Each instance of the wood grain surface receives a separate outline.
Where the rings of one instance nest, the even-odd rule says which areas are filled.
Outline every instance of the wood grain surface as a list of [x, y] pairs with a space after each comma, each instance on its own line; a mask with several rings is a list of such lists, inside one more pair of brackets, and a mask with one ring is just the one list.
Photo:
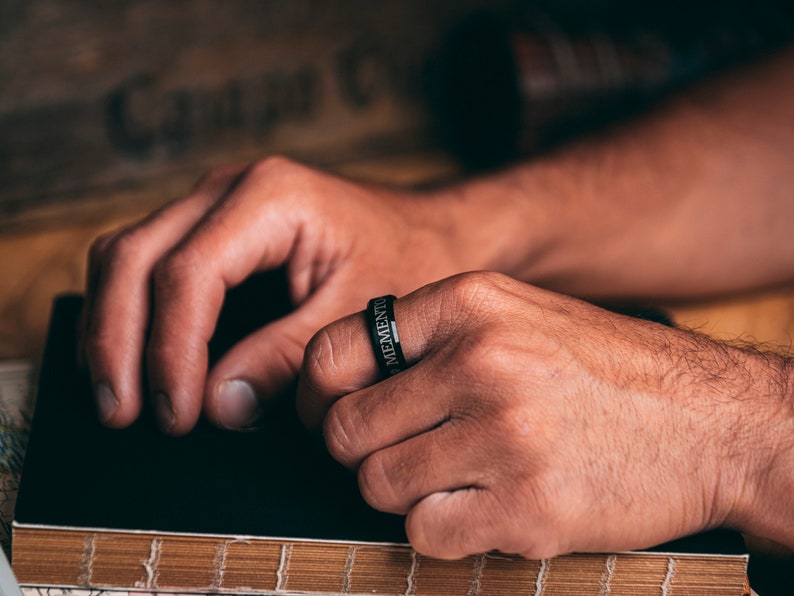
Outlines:
[[405, 0], [328, 2], [321, 0], [140, 1], [130, 0], [71, 2], [60, 0], [12, 0], [0, 3], [0, 228], [10, 229], [39, 217], [37, 211], [104, 199], [122, 189], [129, 202], [138, 202], [140, 194], [195, 179], [213, 165], [254, 159], [269, 153], [287, 154], [305, 161], [330, 165], [423, 149], [434, 144], [429, 76], [446, 31], [467, 12], [485, 4], [497, 8], [503, 1], [465, 0]]

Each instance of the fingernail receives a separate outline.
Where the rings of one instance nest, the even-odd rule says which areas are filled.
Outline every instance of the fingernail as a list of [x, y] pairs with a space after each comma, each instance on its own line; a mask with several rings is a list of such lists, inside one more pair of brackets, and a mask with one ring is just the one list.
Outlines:
[[232, 380], [223, 382], [219, 389], [219, 416], [221, 424], [227, 429], [240, 429], [250, 426], [259, 416], [259, 404], [252, 386], [247, 382], [240, 380]]
[[164, 393], [158, 392], [153, 395], [153, 403], [158, 425], [162, 431], [166, 432], [170, 430], [174, 424], [175, 416], [169, 399]]
[[108, 384], [104, 382], [100, 382], [95, 385], [95, 398], [98, 415], [100, 422], [104, 424], [108, 422], [113, 416], [118, 407], [119, 403], [117, 398]]

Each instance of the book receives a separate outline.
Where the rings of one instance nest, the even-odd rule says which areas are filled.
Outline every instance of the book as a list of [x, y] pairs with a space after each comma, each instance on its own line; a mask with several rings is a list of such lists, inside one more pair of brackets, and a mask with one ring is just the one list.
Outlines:
[[[13, 569], [22, 586], [213, 593], [416, 594], [691, 594], [745, 594], [747, 557], [735, 542], [710, 554], [701, 552], [639, 552], [572, 554], [545, 560], [529, 560], [513, 555], [485, 553], [452, 562], [420, 556], [406, 542], [403, 517], [372, 510], [359, 495], [355, 475], [329, 457], [319, 437], [301, 427], [288, 396], [275, 405], [255, 432], [226, 432], [203, 422], [184, 438], [169, 437], [158, 433], [151, 412], [145, 412], [135, 424], [124, 430], [106, 430], [95, 419], [87, 372], [76, 365], [76, 331], [82, 300], [77, 296], [62, 296], [55, 301], [40, 378], [37, 401], [16, 504], [12, 546]], [[210, 351], [217, 355], [246, 330], [236, 319], [242, 313], [254, 313], [266, 320], [290, 308], [287, 299], [277, 299], [266, 307], [231, 296]], [[265, 286], [282, 288], [283, 280], [270, 277]]]

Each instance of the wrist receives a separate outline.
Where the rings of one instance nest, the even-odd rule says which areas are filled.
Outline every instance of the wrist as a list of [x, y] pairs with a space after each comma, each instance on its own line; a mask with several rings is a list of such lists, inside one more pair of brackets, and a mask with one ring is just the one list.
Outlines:
[[478, 269], [496, 271], [527, 282], [565, 293], [589, 298], [631, 294], [636, 280], [652, 274], [637, 253], [653, 232], [659, 221], [657, 210], [663, 201], [649, 201], [655, 207], [651, 209], [632, 192], [634, 180], [605, 179], [595, 153], [608, 150], [592, 140], [541, 156], [499, 172], [444, 189], [432, 194], [430, 202], [435, 205], [434, 214], [458, 250], [467, 270]]
[[457, 254], [463, 270], [485, 270], [496, 271], [524, 281], [538, 281], [551, 247], [564, 240], [559, 213], [558, 189], [544, 178], [545, 165], [539, 161], [522, 164], [514, 168], [483, 177], [476, 178], [432, 192], [422, 198], [428, 209], [420, 214], [424, 221], [429, 222], [447, 238]]
[[743, 426], [750, 442], [745, 448], [747, 454], [745, 472], [740, 485], [734, 487], [735, 500], [725, 523], [752, 535], [768, 539], [794, 549], [794, 361], [790, 358], [767, 355], [755, 355], [763, 368], [757, 375], [752, 403], [748, 402], [744, 407]]

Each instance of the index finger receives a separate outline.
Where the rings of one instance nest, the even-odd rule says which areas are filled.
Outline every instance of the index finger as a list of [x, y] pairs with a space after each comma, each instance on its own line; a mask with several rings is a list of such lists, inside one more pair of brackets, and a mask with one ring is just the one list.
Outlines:
[[208, 366], [208, 344], [214, 332], [227, 289], [238, 285], [254, 273], [273, 269], [287, 262], [294, 247], [301, 223], [294, 209], [285, 209], [283, 186], [269, 176], [266, 169], [254, 167], [224, 200], [216, 204], [179, 244], [156, 265], [153, 276], [153, 303], [151, 328], [147, 346], [147, 367], [149, 386], [160, 426], [164, 431], [177, 435], [186, 433], [195, 425], [204, 403]]

